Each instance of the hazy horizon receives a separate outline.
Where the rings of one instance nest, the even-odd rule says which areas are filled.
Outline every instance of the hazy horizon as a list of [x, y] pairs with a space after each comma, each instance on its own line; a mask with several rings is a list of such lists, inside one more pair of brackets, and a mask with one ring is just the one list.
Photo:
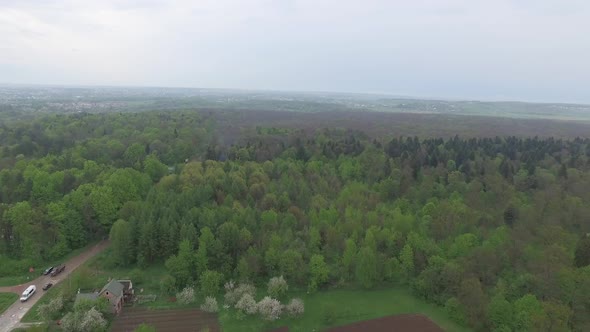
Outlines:
[[80, 3], [72, 1], [0, 1], [0, 82], [6, 84], [70, 86], [155, 87], [295, 92], [382, 94], [398, 97], [455, 100], [590, 103], [590, 97], [585, 86], [590, 80], [590, 39], [584, 37], [590, 32], [590, 4], [583, 1], [499, 1], [483, 4], [464, 0], [403, 2], [376, 0], [360, 4], [355, 2], [294, 0], [290, 1], [198, 1], [107, 1]]

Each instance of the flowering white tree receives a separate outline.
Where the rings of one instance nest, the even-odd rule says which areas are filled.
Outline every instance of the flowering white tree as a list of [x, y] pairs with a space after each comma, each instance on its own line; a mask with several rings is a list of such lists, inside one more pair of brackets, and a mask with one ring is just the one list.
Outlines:
[[279, 319], [282, 312], [283, 306], [278, 300], [272, 298], [267, 296], [260, 301], [257, 306], [258, 311], [265, 320], [270, 320], [270, 321]]
[[61, 327], [64, 331], [68, 332], [72, 332], [79, 331], [79, 326], [82, 319], [82, 313], [80, 312], [68, 312], [61, 320]]
[[298, 298], [293, 298], [285, 307], [285, 308], [289, 315], [293, 317], [301, 315], [304, 313], [304, 301]]
[[105, 329], [107, 325], [107, 321], [104, 318], [101, 312], [99, 312], [96, 308], [92, 307], [85, 315], [80, 324], [81, 331], [101, 331]]
[[204, 303], [200, 306], [200, 309], [206, 312], [213, 313], [218, 312], [219, 310], [218, 304], [216, 298], [209, 296], [208, 295], [205, 299]]
[[251, 294], [246, 293], [242, 297], [237, 303], [235, 306], [235, 308], [244, 313], [250, 315], [254, 314], [257, 312], [258, 308], [257, 304], [254, 298]]
[[232, 280], [229, 281], [224, 284], [224, 288], [226, 292], [228, 292], [234, 289], [235, 287], [235, 282]]
[[269, 280], [267, 287], [267, 291], [270, 297], [277, 298], [284, 296], [288, 289], [288, 285], [286, 281], [282, 275], [279, 277], [274, 277]]
[[61, 321], [61, 327], [64, 331], [69, 332], [105, 331], [107, 326], [107, 322], [100, 311], [93, 307], [87, 311], [78, 310], [70, 313], [66, 314]]
[[194, 302], [195, 300], [195, 296], [193, 287], [188, 286], [190, 287], [185, 287], [182, 291], [176, 294], [176, 297], [179, 303], [184, 304], [189, 304]]
[[224, 297], [226, 305], [234, 305], [239, 299], [239, 298], [236, 292], [236, 286], [233, 280], [230, 280], [224, 284], [225, 293]]
[[40, 305], [38, 309], [39, 316], [43, 318], [46, 322], [50, 320], [58, 313], [62, 310], [64, 305], [63, 300], [63, 296], [58, 296], [50, 301], [49, 303]]
[[242, 283], [236, 286], [232, 284], [226, 283], [226, 293], [224, 297], [225, 303], [232, 306], [236, 304], [245, 294], [250, 294], [253, 298], [256, 292], [256, 288], [250, 284], [246, 284]]

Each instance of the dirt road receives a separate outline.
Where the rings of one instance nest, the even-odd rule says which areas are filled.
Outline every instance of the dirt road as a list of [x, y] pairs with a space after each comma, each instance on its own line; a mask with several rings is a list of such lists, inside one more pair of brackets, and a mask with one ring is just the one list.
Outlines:
[[65, 262], [66, 267], [64, 271], [55, 277], [47, 276], [41, 276], [33, 280], [28, 283], [10, 287], [0, 287], [0, 292], [10, 292], [20, 294], [30, 285], [35, 285], [37, 289], [36, 293], [27, 301], [22, 303], [18, 300], [3, 313], [0, 316], [0, 332], [9, 332], [19, 323], [22, 318], [31, 308], [44, 294], [42, 288], [47, 282], [51, 282], [55, 285], [63, 280], [74, 270], [89, 259], [104, 250], [109, 245], [108, 241], [102, 241], [79, 255], [72, 258]]

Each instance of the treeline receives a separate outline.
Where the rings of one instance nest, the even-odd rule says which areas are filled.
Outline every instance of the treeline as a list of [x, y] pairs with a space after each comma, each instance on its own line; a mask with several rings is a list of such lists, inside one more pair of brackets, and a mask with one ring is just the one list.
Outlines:
[[120, 167], [135, 167], [134, 162], [152, 153], [156, 153], [161, 161], [167, 164], [174, 164], [189, 157], [201, 155], [207, 146], [215, 143], [213, 132], [216, 120], [207, 113], [187, 112], [144, 112], [140, 113], [92, 114], [82, 113], [74, 115], [55, 115], [39, 117], [29, 121], [0, 122], [0, 167], [7, 168], [14, 165], [14, 161], [23, 158], [40, 158], [50, 155], [65, 159], [66, 164], [83, 159]]
[[[38, 123], [44, 136], [53, 122], [74, 132], [83, 120], [100, 133], [110, 126], [119, 129], [95, 136], [80, 133], [80, 140], [59, 145], [54, 155], [35, 138], [34, 148], [25, 155], [15, 137], [2, 146], [0, 244], [2, 267], [33, 263], [36, 257], [55, 258], [108, 233], [112, 239], [113, 265], [165, 264], [171, 276], [165, 280], [179, 289], [214, 275], [222, 280], [246, 280], [259, 283], [282, 274], [291, 286], [312, 290], [335, 287], [386, 287], [390, 285], [408, 285], [420, 296], [445, 307], [453, 318], [478, 330], [517, 331], [590, 330], [590, 222], [590, 143], [589, 139], [564, 140], [531, 138], [439, 139], [398, 138], [383, 142], [375, 141], [360, 133], [344, 130], [322, 130], [311, 136], [292, 131], [258, 129], [240, 145], [226, 147], [214, 144], [214, 126], [204, 117], [182, 122], [183, 113], [134, 115], [86, 115], [79, 117], [54, 117], [52, 121]], [[32, 126], [0, 134], [34, 137]], [[160, 140], [166, 148], [147, 150], [151, 138]], [[188, 140], [195, 128], [201, 128], [205, 140]], [[110, 140], [123, 145], [122, 154], [111, 154]], [[96, 143], [98, 154], [87, 154], [90, 142]]]

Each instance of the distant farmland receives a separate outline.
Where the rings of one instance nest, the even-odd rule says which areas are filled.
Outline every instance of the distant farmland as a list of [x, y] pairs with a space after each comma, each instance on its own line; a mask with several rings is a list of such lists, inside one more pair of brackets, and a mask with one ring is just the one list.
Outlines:
[[481, 116], [437, 114], [395, 113], [356, 111], [331, 111], [310, 113], [294, 112], [284, 112], [257, 110], [237, 110], [201, 109], [196, 111], [206, 118], [214, 119], [218, 130], [223, 133], [224, 144], [231, 144], [248, 132], [254, 133], [254, 127], [271, 127], [305, 131], [310, 134], [325, 128], [344, 128], [362, 131], [372, 138], [385, 139], [402, 136], [410, 137], [417, 136], [422, 138], [435, 137], [452, 137], [456, 135], [463, 137], [492, 137], [499, 136], [573, 138], [578, 137], [590, 137], [590, 121], [570, 121], [539, 119], [523, 119]]

